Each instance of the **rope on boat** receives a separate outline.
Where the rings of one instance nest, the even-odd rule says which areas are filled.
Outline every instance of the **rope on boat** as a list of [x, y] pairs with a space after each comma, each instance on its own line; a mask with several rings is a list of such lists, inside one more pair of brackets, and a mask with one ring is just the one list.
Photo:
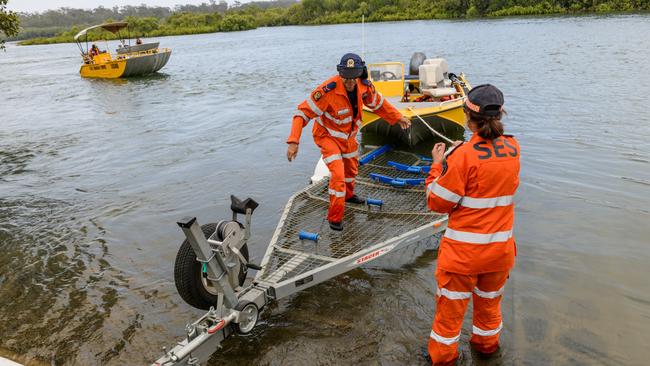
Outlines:
[[419, 114], [415, 112], [413, 106], [410, 106], [406, 108], [411, 111], [413, 114], [415, 116], [433, 133], [452, 145], [454, 144], [454, 141], [453, 141], [437, 131], [428, 124]]

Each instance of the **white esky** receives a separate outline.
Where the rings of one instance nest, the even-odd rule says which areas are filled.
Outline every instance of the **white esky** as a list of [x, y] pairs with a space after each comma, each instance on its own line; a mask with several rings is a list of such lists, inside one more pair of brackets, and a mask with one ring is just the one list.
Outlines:
[[[159, 6], [172, 7], [178, 4], [191, 4], [196, 5], [204, 2], [209, 4], [209, 0], [151, 0], [147, 1], [139, 0], [8, 0], [7, 9], [19, 12], [40, 12], [51, 9], [57, 9], [63, 7], [87, 9], [92, 9], [101, 6], [108, 8], [127, 5], [137, 6], [143, 4], [150, 6]], [[234, 0], [225, 0], [231, 5], [234, 3]], [[242, 4], [252, 0], [240, 0]]]

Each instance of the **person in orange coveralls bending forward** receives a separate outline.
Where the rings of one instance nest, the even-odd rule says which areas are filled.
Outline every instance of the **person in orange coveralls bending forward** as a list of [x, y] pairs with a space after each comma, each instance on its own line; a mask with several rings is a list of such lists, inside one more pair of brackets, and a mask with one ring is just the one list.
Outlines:
[[509, 271], [513, 266], [516, 253], [515, 239], [513, 235], [514, 209], [513, 199], [519, 184], [520, 159], [520, 146], [513, 136], [504, 134], [501, 120], [504, 101], [502, 91], [489, 84], [475, 86], [469, 93], [464, 108], [468, 128], [474, 133], [470, 140], [457, 146], [448, 156], [446, 170], [442, 166], [445, 149], [444, 143], [435, 144], [432, 153], [433, 162], [427, 181], [427, 204], [432, 211], [449, 214], [448, 226], [440, 243], [437, 268], [435, 274], [437, 283], [435, 315], [428, 343], [428, 353], [434, 365], [453, 365], [459, 357], [457, 346], [460, 336], [465, 311], [471, 297], [473, 301], [473, 323], [470, 343], [480, 356], [490, 356], [498, 350], [500, 332], [503, 326], [500, 305]]
[[330, 203], [327, 217], [331, 229], [339, 231], [343, 229], [343, 221], [345, 203], [363, 204], [366, 200], [354, 194], [355, 178], [358, 172], [358, 144], [355, 137], [361, 126], [362, 109], [364, 105], [392, 125], [398, 122], [403, 129], [410, 128], [410, 120], [402, 115], [376, 90], [371, 81], [367, 79], [367, 71], [364, 61], [356, 54], [346, 53], [336, 67], [339, 74], [328, 79], [314, 90], [308, 98], [299, 105], [293, 119], [291, 133], [287, 141], [288, 145], [287, 156], [289, 162], [296, 158], [302, 129], [314, 118], [313, 135], [315, 143], [321, 149], [322, 157], [330, 172], [329, 191]]

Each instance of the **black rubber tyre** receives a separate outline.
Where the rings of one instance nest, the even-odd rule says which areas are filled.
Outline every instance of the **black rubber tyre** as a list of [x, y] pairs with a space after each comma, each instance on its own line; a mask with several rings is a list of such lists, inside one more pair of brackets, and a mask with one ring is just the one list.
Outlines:
[[424, 53], [420, 52], [415, 52], [412, 56], [410, 60], [409, 73], [411, 75], [419, 75], [419, 66], [423, 64], [423, 63], [426, 59], [426, 55]]
[[[186, 238], [182, 243], [178, 251], [175, 262], [174, 271], [174, 278], [176, 287], [179, 294], [184, 301], [193, 307], [204, 310], [208, 310], [211, 306], [215, 306], [217, 302], [217, 296], [207, 291], [203, 284], [201, 270], [202, 264], [196, 260], [196, 256], [188, 240]], [[200, 226], [206, 238], [213, 234], [217, 227], [217, 223], [211, 223]], [[247, 274], [247, 268], [242, 265], [239, 275], [239, 286], [243, 285]], [[243, 257], [248, 261], [249, 255], [247, 245], [243, 245], [240, 251]]]

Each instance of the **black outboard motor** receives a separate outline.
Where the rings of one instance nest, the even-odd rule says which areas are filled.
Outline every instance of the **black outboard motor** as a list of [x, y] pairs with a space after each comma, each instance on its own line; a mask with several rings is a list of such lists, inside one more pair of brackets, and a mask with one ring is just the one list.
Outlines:
[[423, 52], [415, 52], [412, 56], [410, 60], [409, 73], [409, 75], [415, 75], [415, 76], [419, 75], [419, 66], [423, 64], [427, 57], [426, 56]]

